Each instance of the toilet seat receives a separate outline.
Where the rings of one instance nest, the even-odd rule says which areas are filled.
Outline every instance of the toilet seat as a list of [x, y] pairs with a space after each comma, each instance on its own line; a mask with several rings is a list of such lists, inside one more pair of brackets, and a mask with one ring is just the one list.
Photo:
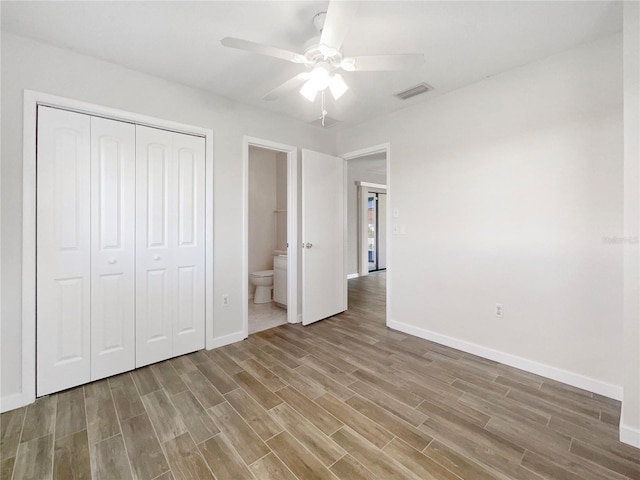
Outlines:
[[265, 270], [261, 271], [252, 272], [250, 275], [250, 276], [261, 277], [266, 277], [273, 276], [273, 270]]

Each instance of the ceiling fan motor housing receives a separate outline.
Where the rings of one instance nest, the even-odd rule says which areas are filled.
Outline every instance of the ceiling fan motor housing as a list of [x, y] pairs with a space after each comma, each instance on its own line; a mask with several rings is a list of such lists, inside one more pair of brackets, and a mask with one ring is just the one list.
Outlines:
[[306, 66], [313, 66], [319, 62], [325, 62], [330, 66], [330, 70], [333, 70], [339, 67], [343, 58], [341, 52], [337, 49], [320, 44], [320, 37], [316, 36], [305, 42], [304, 49], [304, 56], [307, 59]]

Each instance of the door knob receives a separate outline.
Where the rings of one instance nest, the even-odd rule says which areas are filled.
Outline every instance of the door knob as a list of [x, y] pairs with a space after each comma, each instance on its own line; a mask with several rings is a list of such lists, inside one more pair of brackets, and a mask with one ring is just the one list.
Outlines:
[[305, 246], [305, 248], [309, 249], [312, 248], [312, 244], [310, 243], [306, 243]]

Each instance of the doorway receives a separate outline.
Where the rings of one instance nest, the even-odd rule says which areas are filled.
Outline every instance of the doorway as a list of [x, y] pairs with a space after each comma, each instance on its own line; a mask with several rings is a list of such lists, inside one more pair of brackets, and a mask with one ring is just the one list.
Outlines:
[[284, 323], [296, 323], [298, 319], [298, 263], [297, 192], [297, 147], [245, 136], [243, 144], [244, 198], [243, 244], [245, 248], [243, 254], [243, 336]]
[[248, 334], [254, 333], [287, 323], [287, 202], [287, 158], [284, 152], [262, 148], [250, 145], [248, 167], [248, 286], [249, 290], [248, 309]]
[[[304, 149], [299, 160], [297, 147], [245, 136], [243, 140], [243, 221], [243, 290], [242, 294], [243, 328], [242, 333], [246, 339], [249, 332], [249, 247], [249, 156], [251, 147], [285, 153], [287, 160], [287, 294], [287, 322], [307, 324], [345, 310], [347, 297], [347, 285], [344, 267], [346, 263], [346, 235], [341, 235], [340, 247], [335, 255], [325, 242], [327, 232], [345, 231], [346, 214], [340, 193], [344, 191], [345, 168], [343, 159]], [[341, 209], [328, 218], [334, 223], [328, 229], [326, 216], [326, 203], [321, 202], [324, 193], [339, 184], [343, 187], [333, 195], [341, 198], [333, 206], [342, 205]], [[325, 175], [324, 169], [330, 162], [332, 174], [337, 166], [339, 161], [340, 175]], [[327, 272], [332, 273], [328, 282], [322, 281]], [[336, 247], [336, 236], [332, 233], [329, 237]], [[324, 289], [315, 288], [319, 283]], [[305, 295], [311, 295], [305, 303]], [[333, 306], [328, 312], [326, 306]], [[302, 234], [307, 238], [303, 243]]]
[[351, 295], [357, 285], [361, 285], [364, 280], [357, 277], [375, 276], [377, 285], [381, 282], [385, 285], [379, 285], [380, 291], [386, 298], [386, 319], [390, 310], [390, 298], [391, 273], [388, 269], [391, 264], [390, 249], [390, 211], [392, 203], [391, 191], [388, 187], [390, 180], [390, 145], [387, 143], [340, 155], [347, 161], [347, 166], [348, 252], [349, 304], [351, 308]]

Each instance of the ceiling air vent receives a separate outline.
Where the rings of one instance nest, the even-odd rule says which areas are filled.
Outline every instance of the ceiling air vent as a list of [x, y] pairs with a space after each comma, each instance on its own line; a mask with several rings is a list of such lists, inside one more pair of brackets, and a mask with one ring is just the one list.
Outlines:
[[409, 99], [410, 98], [427, 92], [433, 89], [425, 83], [421, 83], [402, 92], [397, 93], [395, 96], [403, 100]]
[[340, 123], [340, 121], [331, 117], [327, 116], [325, 116], [324, 123], [324, 127], [322, 123], [322, 118], [319, 118], [309, 123], [312, 125], [322, 128], [330, 128], [334, 126], [339, 123]]

